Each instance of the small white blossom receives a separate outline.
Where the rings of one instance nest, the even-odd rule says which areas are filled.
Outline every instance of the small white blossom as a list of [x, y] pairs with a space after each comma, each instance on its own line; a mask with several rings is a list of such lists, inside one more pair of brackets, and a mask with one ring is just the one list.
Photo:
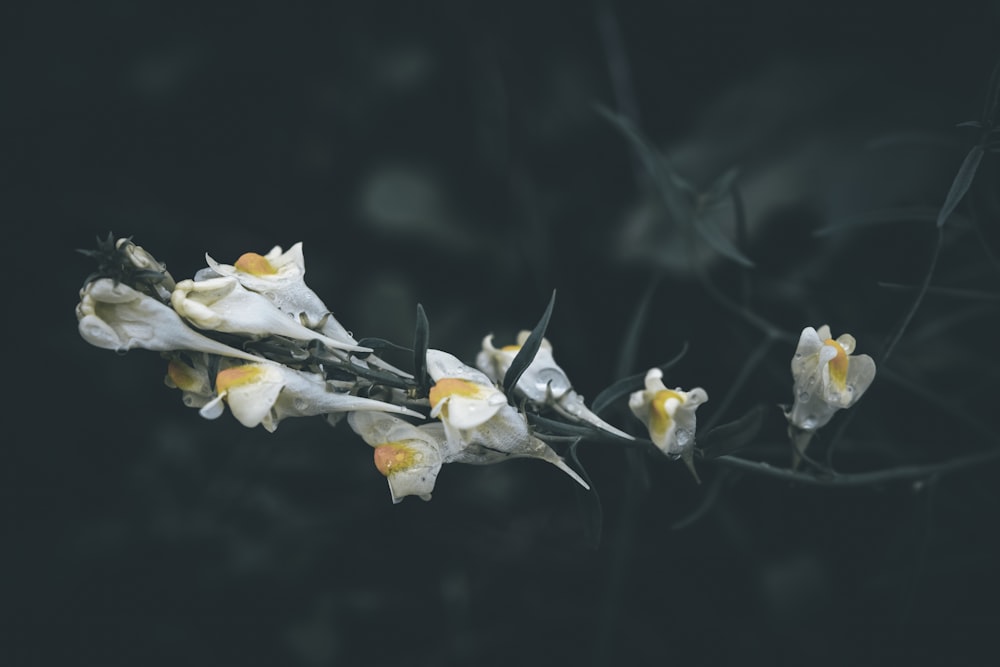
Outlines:
[[219, 263], [206, 253], [205, 258], [215, 275], [236, 278], [244, 288], [264, 296], [285, 314], [302, 319], [302, 323], [310, 329], [316, 329], [330, 338], [352, 346], [358, 341], [335, 319], [320, 298], [304, 281], [305, 267], [302, 243], [298, 242], [285, 253], [279, 245], [275, 247], [265, 255], [249, 252], [239, 257], [233, 266]]
[[430, 392], [431, 416], [439, 418], [443, 424], [446, 437], [445, 461], [479, 464], [495, 463], [513, 457], [539, 458], [555, 465], [584, 487], [589, 488], [585, 481], [549, 446], [531, 434], [525, 417], [506, 401], [506, 397], [485, 374], [464, 364], [452, 355], [438, 350], [429, 349], [426, 355], [427, 372], [436, 381]]
[[708, 400], [708, 394], [700, 387], [687, 391], [678, 388], [668, 389], [662, 381], [662, 371], [656, 367], [648, 371], [645, 377], [645, 389], [630, 394], [629, 406], [635, 416], [646, 426], [652, 441], [661, 451], [670, 456], [683, 458], [690, 463], [695, 442], [696, 422], [696, 408]]
[[[232, 265], [219, 263], [206, 253], [204, 257], [210, 268], [202, 274], [202, 279], [222, 276], [237, 279], [244, 288], [263, 296], [285, 314], [296, 319], [306, 327], [318, 331], [325, 336], [346, 345], [357, 345], [358, 341], [333, 315], [316, 293], [305, 282], [306, 264], [301, 241], [283, 253], [280, 246], [275, 246], [265, 255], [249, 252], [245, 253]], [[373, 354], [363, 359], [354, 358], [351, 362], [366, 369], [369, 364], [405, 378], [414, 377]]]
[[817, 330], [808, 326], [802, 331], [797, 348], [791, 363], [791, 369], [794, 380], [794, 403], [785, 415], [791, 426], [811, 433], [827, 424], [837, 411], [852, 406], [865, 392], [873, 380], [876, 370], [874, 362], [869, 355], [852, 355], [856, 345], [855, 339], [849, 334], [843, 334], [834, 341], [829, 326], [824, 325]]
[[[515, 388], [536, 405], [551, 407], [565, 416], [583, 421], [599, 429], [624, 439], [635, 440], [632, 436], [609, 424], [586, 407], [583, 397], [574, 390], [566, 373], [554, 360], [551, 343], [544, 337], [533, 359], [518, 380]], [[477, 355], [476, 366], [484, 373], [498, 383], [502, 382], [511, 364], [530, 334], [526, 329], [517, 335], [517, 344], [496, 348], [491, 334], [482, 340], [482, 351]]]
[[177, 284], [171, 296], [171, 303], [177, 312], [200, 328], [208, 330], [255, 336], [279, 335], [298, 340], [319, 340], [329, 347], [344, 350], [371, 352], [369, 348], [339, 341], [312, 330], [281, 311], [267, 297], [247, 289], [234, 277], [222, 276], [201, 281], [183, 280]]
[[348, 414], [348, 422], [351, 428], [374, 449], [374, 465], [387, 479], [393, 503], [399, 503], [405, 496], [414, 495], [426, 501], [430, 499], [438, 475], [444, 462], [442, 454], [445, 435], [441, 423], [424, 424], [418, 427], [394, 416], [383, 413], [358, 411]]
[[211, 420], [223, 413], [223, 399], [227, 403], [234, 416], [242, 425], [251, 428], [259, 424], [269, 431], [274, 431], [281, 420], [290, 417], [323, 415], [361, 410], [392, 412], [422, 418], [422, 414], [397, 405], [336, 391], [322, 375], [295, 370], [278, 364], [268, 362], [235, 366], [219, 371], [215, 381], [216, 397], [201, 408], [200, 415]]
[[208, 338], [189, 327], [173, 309], [158, 300], [123, 283], [117, 283], [108, 277], [89, 282], [80, 292], [80, 301], [76, 309], [79, 331], [82, 338], [96, 347], [122, 352], [136, 347], [159, 352], [183, 350], [203, 352], [252, 361], [260, 361], [258, 357]]

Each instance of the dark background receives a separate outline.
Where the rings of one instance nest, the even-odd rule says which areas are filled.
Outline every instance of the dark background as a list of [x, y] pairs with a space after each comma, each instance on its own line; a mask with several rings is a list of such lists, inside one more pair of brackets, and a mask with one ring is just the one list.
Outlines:
[[[650, 456], [644, 488], [622, 453], [585, 442], [581, 454], [604, 504], [604, 535], [595, 549], [572, 482], [538, 461], [444, 469], [431, 503], [411, 499], [395, 507], [366, 447], [342, 425], [332, 430], [319, 419], [283, 423], [276, 434], [241, 428], [231, 417], [205, 422], [162, 383], [163, 360], [142, 350], [122, 356], [89, 347], [76, 335], [73, 307], [91, 262], [72, 251], [109, 232], [131, 236], [183, 279], [202, 266], [205, 251], [228, 263], [243, 253], [304, 241], [309, 283], [353, 333], [409, 343], [418, 301], [430, 317], [432, 344], [470, 361], [486, 332], [505, 342], [536, 322], [553, 288], [559, 295], [548, 337], [580, 393], [592, 397], [619, 376], [663, 362], [688, 341], [692, 350], [667, 379], [668, 385], [704, 386], [712, 398], [699, 417], [709, 419], [762, 335], [710, 299], [694, 275], [705, 269], [726, 293], [737, 294], [745, 276], [728, 263], [685, 253], [622, 135], [594, 110], [597, 103], [629, 115], [699, 188], [738, 165], [750, 226], [752, 307], [791, 332], [826, 322], [859, 338], [859, 351], [875, 355], [905, 313], [914, 293], [877, 287], [878, 281], [916, 285], [927, 270], [934, 224], [907, 219], [816, 238], [812, 230], [886, 207], [938, 207], [975, 134], [954, 124], [979, 117], [990, 73], [1000, 54], [1000, 3], [871, 6], [836, 3], [494, 3], [91, 3], [30, 3], [5, 11], [0, 112], [5, 138], [0, 170], [6, 237], [7, 436], [3, 437], [2, 664], [261, 665], [774, 663], [883, 664], [888, 660], [985, 666], [997, 624], [997, 465], [922, 482], [821, 490], [703, 465], [698, 487], [681, 465]], [[844, 438], [837, 465], [853, 471], [935, 462], [997, 446], [996, 302], [929, 296], [890, 365], [904, 382], [876, 380]], [[982, 223], [982, 241], [959, 223], [947, 239], [935, 284], [995, 293], [998, 214], [996, 156], [987, 156], [962, 215]], [[789, 342], [777, 343], [727, 410], [729, 420], [758, 402], [770, 406], [754, 457], [787, 465], [779, 403], [790, 401]], [[618, 368], [622, 339], [652, 273], [663, 272], [632, 368]], [[709, 497], [699, 520], [674, 530]]]

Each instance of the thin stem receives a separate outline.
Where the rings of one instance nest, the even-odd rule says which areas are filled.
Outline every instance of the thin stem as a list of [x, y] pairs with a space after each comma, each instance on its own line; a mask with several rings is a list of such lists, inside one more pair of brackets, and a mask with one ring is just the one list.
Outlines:
[[934, 274], [943, 244], [944, 234], [944, 227], [937, 228], [936, 239], [928, 269], [914, 300], [895, 333], [886, 344], [879, 360], [879, 365], [885, 365], [910, 324], [927, 293]]
[[989, 450], [935, 464], [909, 465], [862, 473], [843, 473], [829, 472], [817, 475], [773, 466], [765, 462], [756, 462], [732, 456], [718, 457], [710, 461], [727, 466], [766, 476], [806, 485], [826, 487], [857, 487], [877, 485], [897, 481], [925, 479], [934, 476], [943, 476], [990, 463], [1000, 461], [1000, 447], [995, 447]]
[[738, 393], [749, 378], [752, 373], [764, 358], [776, 339], [768, 333], [761, 343], [755, 347], [747, 359], [736, 378], [732, 382], [725, 396], [712, 416], [706, 423], [704, 427], [706, 431], [716, 425], [725, 414]]
[[[878, 361], [879, 367], [884, 367], [915, 316], [927, 293], [937, 265], [943, 245], [944, 235], [944, 227], [936, 227], [936, 238], [927, 272], [911, 305], [894, 334], [886, 343]], [[826, 458], [828, 467], [833, 468], [833, 459], [837, 443], [857, 414], [858, 406], [854, 406], [841, 421], [833, 435], [828, 446]]]
[[740, 317], [770, 338], [787, 342], [797, 342], [798, 336], [784, 330], [758, 315], [749, 308], [734, 302], [719, 290], [711, 281], [703, 268], [698, 268], [697, 275], [703, 287], [716, 302], [734, 314]]
[[[617, 18], [611, 4], [606, 0], [598, 0], [595, 5], [597, 27], [607, 60], [610, 79], [618, 112], [630, 121], [636, 127], [640, 127], [640, 113], [636, 95], [632, 85], [632, 77]], [[632, 154], [632, 165], [636, 183], [641, 186], [645, 181], [646, 172], [638, 158]]]
[[[731, 194], [733, 203], [737, 246], [741, 253], [747, 255], [749, 240], [745, 203], [737, 182], [733, 182], [731, 189]], [[741, 288], [741, 300], [743, 308], [749, 309], [751, 297], [751, 275], [749, 267], [741, 266], [740, 272]]]
[[928, 403], [934, 410], [944, 416], [948, 416], [962, 423], [985, 439], [995, 439], [999, 436], [989, 425], [953, 402], [939, 395], [935, 394], [924, 386], [914, 382], [889, 369], [882, 369], [879, 374], [891, 383], [909, 392]]

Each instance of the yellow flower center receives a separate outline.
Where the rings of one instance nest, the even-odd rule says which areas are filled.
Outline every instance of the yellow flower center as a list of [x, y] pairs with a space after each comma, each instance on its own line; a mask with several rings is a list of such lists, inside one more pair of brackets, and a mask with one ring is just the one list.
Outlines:
[[387, 477], [395, 473], [407, 470], [417, 463], [420, 456], [418, 452], [404, 442], [389, 442], [376, 447], [374, 453], [374, 463], [380, 473]]
[[832, 339], [827, 339], [823, 344], [833, 347], [836, 351], [836, 355], [829, 363], [829, 372], [831, 380], [842, 390], [846, 387], [846, 380], [849, 362], [848, 356], [839, 343]]
[[673, 390], [660, 390], [655, 394], [651, 403], [652, 409], [650, 417], [649, 430], [655, 434], [660, 435], [664, 434], [668, 431], [673, 419], [667, 408], [667, 404], [670, 399], [675, 399], [678, 403], [683, 404], [685, 400], [684, 396]]
[[171, 360], [168, 365], [167, 372], [168, 376], [177, 388], [187, 391], [193, 391], [201, 386], [201, 380], [193, 368], [182, 362], [175, 360]]
[[227, 391], [232, 388], [252, 383], [258, 380], [265, 372], [265, 368], [259, 365], [253, 364], [247, 364], [226, 369], [219, 372], [216, 378], [216, 389], [219, 394]]
[[500, 348], [501, 351], [506, 352], [512, 352], [516, 353], [521, 350], [521, 345], [507, 345]]
[[273, 266], [267, 258], [259, 254], [250, 252], [242, 255], [235, 263], [235, 268], [243, 272], [257, 276], [274, 275], [278, 273], [277, 269]]
[[456, 378], [444, 378], [439, 381], [430, 389], [429, 396], [429, 400], [432, 408], [445, 398], [453, 395], [469, 397], [477, 397], [481, 396], [483, 387], [473, 382], [467, 380]]

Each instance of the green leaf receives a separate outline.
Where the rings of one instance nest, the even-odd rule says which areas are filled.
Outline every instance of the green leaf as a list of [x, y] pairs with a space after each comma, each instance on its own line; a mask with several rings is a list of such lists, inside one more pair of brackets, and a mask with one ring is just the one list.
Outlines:
[[719, 226], [715, 218], [699, 214], [694, 219], [694, 228], [712, 248], [724, 256], [746, 268], [754, 268], [754, 264], [726, 235]]
[[505, 374], [503, 382], [503, 389], [509, 400], [513, 406], [513, 390], [518, 380], [533, 360], [540, 346], [553, 311], [556, 292], [554, 289], [544, 313], [515, 356]]
[[685, 202], [685, 194], [682, 190], [686, 181], [673, 171], [665, 157], [644, 138], [627, 118], [602, 106], [597, 106], [598, 113], [613, 124], [629, 142], [653, 181], [671, 217], [684, 223], [689, 223], [692, 212], [691, 202]]
[[720, 175], [705, 194], [704, 198], [707, 203], [718, 202], [722, 200], [730, 194], [735, 186], [737, 178], [740, 174], [740, 169], [737, 167], [732, 167]]
[[[599, 105], [596, 110], [608, 120], [628, 139], [650, 176], [670, 216], [680, 224], [691, 226], [717, 252], [747, 268], [755, 266], [715, 224], [705, 222], [706, 218], [697, 214], [693, 200], [698, 198], [695, 189], [673, 169], [666, 157], [646, 140], [633, 125], [630, 120]], [[729, 170], [719, 178], [715, 185], [725, 185], [736, 177], [735, 170]]]
[[[859, 214], [846, 216], [829, 225], [821, 227], [813, 231], [813, 236], [822, 237], [849, 230], [858, 227], [877, 225], [913, 222], [914, 223], [929, 223], [936, 222], [940, 212], [938, 208], [923, 206], [912, 206], [908, 207], [892, 207], [874, 210]], [[968, 218], [960, 217], [964, 225], [969, 222]], [[958, 220], [959, 216], [955, 215], [954, 219]]]
[[984, 145], [978, 144], [969, 151], [964, 159], [948, 193], [937, 219], [937, 227], [942, 227], [970, 188], [984, 153]]
[[421, 390], [425, 390], [429, 388], [429, 384], [426, 366], [426, 354], [429, 343], [429, 323], [425, 312], [421, 304], [417, 303], [417, 307], [413, 346], [414, 362], [414, 375], [418, 385]]
[[371, 348], [374, 352], [382, 350], [394, 350], [408, 352], [413, 352], [412, 348], [399, 345], [385, 339], [374, 337], [365, 337], [358, 341], [359, 346]]
[[748, 445], [756, 436], [761, 429], [766, 408], [764, 405], [757, 405], [735, 421], [720, 425], [697, 437], [697, 449], [706, 460], [730, 454]]
[[531, 425], [539, 435], [571, 436], [586, 439], [592, 439], [610, 441], [629, 447], [638, 448], [645, 448], [652, 445], [651, 441], [639, 439], [625, 439], [615, 434], [589, 425], [568, 423], [547, 418], [537, 414], [528, 412], [526, 416]]

